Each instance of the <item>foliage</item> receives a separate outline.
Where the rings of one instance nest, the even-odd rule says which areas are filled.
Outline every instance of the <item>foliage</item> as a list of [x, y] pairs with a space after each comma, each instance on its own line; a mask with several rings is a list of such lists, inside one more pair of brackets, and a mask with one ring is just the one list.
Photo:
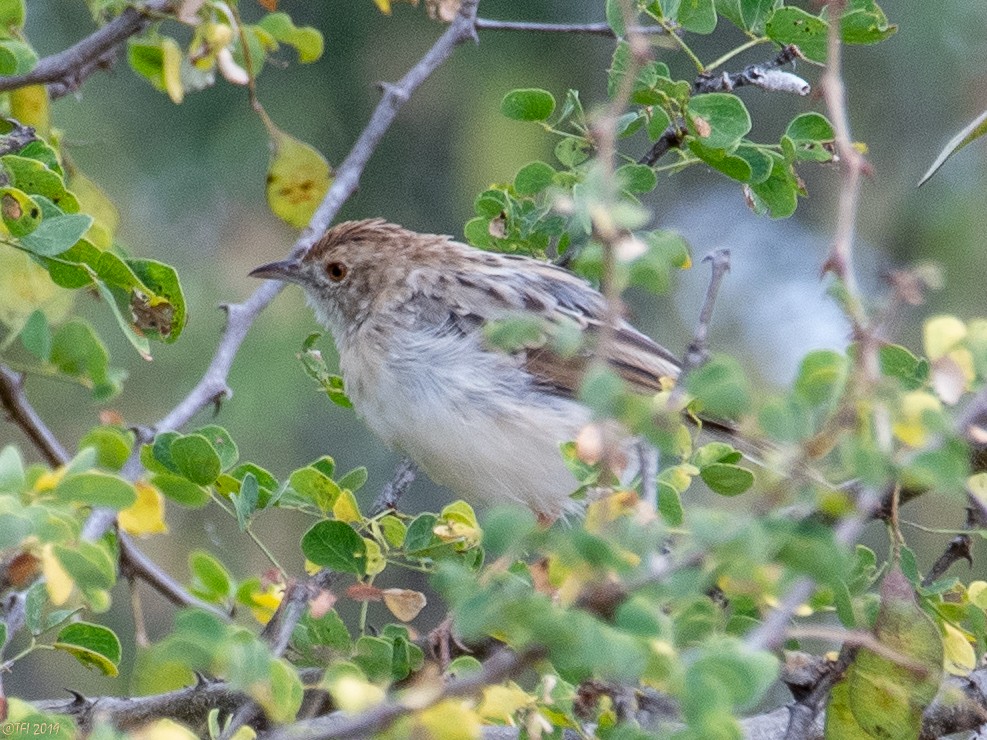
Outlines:
[[[478, 514], [463, 500], [426, 513], [373, 512], [360, 494], [369, 476], [362, 466], [342, 473], [327, 455], [279, 479], [276, 460], [241, 461], [235, 432], [213, 423], [191, 431], [136, 432], [112, 417], [80, 438], [70, 459], [30, 465], [14, 444], [0, 449], [0, 545], [9, 607], [0, 626], [3, 671], [44, 650], [60, 651], [108, 677], [134, 665], [133, 692], [164, 692], [208, 676], [251, 699], [271, 725], [296, 723], [308, 690], [352, 717], [397, 700], [405, 708], [385, 732], [391, 737], [474, 737], [488, 725], [512, 725], [532, 737], [560, 737], [564, 728], [605, 738], [740, 736], [739, 716], [755, 713], [786, 668], [772, 648], [799, 641], [797, 626], [763, 641], [758, 633], [801, 582], [815, 584], [791, 615], [834, 636], [867, 636], [831, 692], [826, 723], [828, 737], [919, 737], [923, 714], [940, 688], [943, 673], [968, 675], [987, 649], [987, 583], [923, 577], [900, 529], [899, 503], [933, 491], [982, 506], [987, 502], [987, 474], [971, 466], [969, 435], [955, 412], [987, 383], [987, 319], [928, 318], [920, 351], [862, 333], [846, 350], [807, 354], [793, 383], [768, 395], [756, 393], [736, 360], [718, 355], [691, 371], [683, 383], [647, 397], [632, 393], [614, 372], [594, 367], [585, 378], [580, 396], [598, 420], [615, 420], [662, 452], [657, 480], [619, 484], [606, 462], [576, 439], [559, 450], [581, 483], [584, 520], [543, 527], [527, 509], [497, 508]], [[691, 266], [688, 246], [675, 232], [651, 228], [646, 198], [668, 176], [700, 164], [741, 185], [753, 210], [777, 218], [790, 216], [805, 193], [799, 169], [833, 161], [837, 128], [822, 114], [805, 110], [788, 121], [777, 144], [748, 139], [755, 123], [739, 94], [705, 91], [673, 71], [661, 46], [641, 48], [636, 25], [649, 22], [703, 75], [717, 72], [752, 46], [796, 44], [810, 62], [825, 62], [831, 23], [845, 44], [877, 44], [896, 30], [872, 0], [850, 0], [841, 19], [763, 0], [636, 1], [629, 16], [612, 0], [603, 9], [616, 37], [605, 99], [587, 107], [576, 89], [557, 100], [549, 91], [525, 87], [505, 92], [500, 109], [504, 118], [540, 127], [555, 143], [555, 162], [533, 161], [478, 195], [464, 236], [478, 248], [564, 260], [614, 298], [629, 287], [666, 293], [677, 270]], [[2, 365], [84, 384], [101, 403], [120, 393], [124, 379], [94, 328], [69, 308], [76, 294], [97, 296], [141, 357], [151, 358], [151, 342], [177, 342], [189, 314], [176, 270], [161, 261], [134, 257], [116, 238], [117, 213], [98, 187], [76, 169], [50, 120], [44, 87], [9, 92], [9, 111], [40, 134], [25, 143], [17, 121], [0, 138], [0, 260], [33, 290], [2, 295]], [[307, 64], [323, 54], [322, 36], [274, 7], [255, 23], [242, 23], [236, 4], [207, 0], [159, 14], [128, 44], [130, 67], [175, 102], [222, 79], [245, 87], [273, 142], [267, 192], [272, 212], [296, 228], [308, 225], [335, 175], [324, 156], [276, 127], [255, 98], [254, 80], [282, 44]], [[191, 551], [171, 633], [134, 657], [100, 617], [109, 608], [130, 536], [166, 533], [168, 508], [222, 509], [271, 561], [271, 570], [239, 579], [227, 553]], [[483, 674], [489, 664], [467, 654], [444, 662], [426, 656], [426, 592], [380, 584], [423, 573], [453, 617], [453, 632], [480, 654], [497, 645], [518, 655], [518, 669], [466, 696], [440, 688]], [[38, 61], [24, 34], [24, 0], [0, 0], [0, 75], [26, 74]], [[310, 523], [296, 550], [312, 577], [277, 562], [257, 531], [257, 521], [282, 516], [289, 509]], [[840, 534], [842, 525], [870, 516], [886, 500], [890, 554], [886, 558]], [[301, 368], [335, 404], [350, 408], [341, 379], [329, 369], [311, 336], [301, 344]], [[689, 40], [729, 24], [747, 40], [711, 63], [700, 61]], [[7, 721], [47, 723], [69, 736], [74, 720], [9, 699]], [[735, 426], [754, 442], [755, 471], [734, 444], [699, 436], [702, 424]], [[522, 320], [494, 327], [490, 343], [504, 347], [545, 330]], [[91, 538], [84, 529], [95, 509], [113, 509], [118, 528]], [[656, 695], [675, 707], [644, 728], [635, 709]], [[193, 729], [217, 737], [233, 718], [216, 708]], [[833, 292], [853, 319], [859, 297], [839, 274]], [[123, 10], [118, 2], [91, 1], [93, 16], [105, 22]], [[561, 351], [574, 341], [562, 327], [543, 339]], [[674, 162], [649, 161], [663, 141]], [[284, 621], [294, 598], [304, 607], [294, 623]], [[703, 505], [705, 491], [720, 495], [723, 506]], [[619, 148], [607, 159], [607, 123]], [[288, 649], [271, 635], [286, 624]], [[746, 496], [749, 506], [726, 509], [734, 496]], [[442, 19], [446, 3], [432, 2], [428, 10]], [[107, 724], [93, 734], [116, 736]]]

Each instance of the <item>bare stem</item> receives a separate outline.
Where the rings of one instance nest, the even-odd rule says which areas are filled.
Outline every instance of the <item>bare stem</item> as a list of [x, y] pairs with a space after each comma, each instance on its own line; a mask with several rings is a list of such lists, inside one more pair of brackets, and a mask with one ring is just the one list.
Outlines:
[[0, 92], [9, 91], [36, 84], [49, 84], [49, 95], [55, 98], [78, 90], [86, 79], [97, 70], [108, 68], [115, 59], [120, 47], [129, 38], [143, 31], [150, 23], [155, 15], [169, 12], [172, 7], [172, 0], [152, 0], [144, 5], [127, 7], [114, 19], [74, 45], [53, 55], [41, 59], [29, 73], [0, 77]]

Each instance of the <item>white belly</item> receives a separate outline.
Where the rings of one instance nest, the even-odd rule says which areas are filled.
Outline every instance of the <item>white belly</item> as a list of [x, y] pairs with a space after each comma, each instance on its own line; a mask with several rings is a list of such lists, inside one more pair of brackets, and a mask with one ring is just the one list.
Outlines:
[[421, 334], [414, 343], [392, 348], [387, 353], [374, 351], [341, 351], [341, 365], [348, 393], [358, 413], [378, 436], [410, 457], [435, 481], [472, 503], [487, 505], [512, 501], [523, 503], [540, 513], [553, 517], [578, 510], [579, 505], [568, 497], [579, 485], [562, 460], [558, 445], [573, 439], [589, 418], [589, 411], [578, 403], [536, 392], [530, 386], [530, 377], [506, 356], [481, 349], [477, 341], [457, 336], [434, 336]]

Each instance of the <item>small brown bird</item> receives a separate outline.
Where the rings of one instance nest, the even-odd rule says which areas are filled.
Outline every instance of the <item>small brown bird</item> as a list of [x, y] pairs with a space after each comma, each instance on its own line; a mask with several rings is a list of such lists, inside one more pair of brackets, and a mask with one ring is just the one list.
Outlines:
[[[384, 442], [406, 454], [433, 479], [465, 499], [484, 504], [509, 501], [522, 502], [547, 519], [578, 511], [580, 505], [569, 497], [579, 485], [560, 455], [560, 444], [574, 439], [591, 418], [590, 411], [577, 399], [578, 389], [607, 316], [605, 298], [583, 279], [559, 267], [527, 257], [485, 252], [442, 236], [416, 233], [378, 219], [342, 223], [328, 230], [301, 259], [276, 262], [256, 268], [250, 275], [301, 284], [319, 320], [332, 332], [348, 394], [358, 414]], [[680, 371], [675, 356], [620, 319], [604, 349], [607, 363], [635, 390], [651, 394], [663, 388], [662, 379], [674, 379]], [[485, 326], [518, 316], [536, 317], [547, 327], [575, 327], [586, 340], [575, 355], [565, 356], [543, 341], [504, 350], [490, 342]]]

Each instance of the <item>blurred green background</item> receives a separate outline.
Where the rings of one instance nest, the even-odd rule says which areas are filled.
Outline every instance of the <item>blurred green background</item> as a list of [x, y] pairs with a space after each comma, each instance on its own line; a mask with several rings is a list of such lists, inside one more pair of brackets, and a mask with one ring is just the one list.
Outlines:
[[[179, 269], [190, 305], [190, 325], [177, 345], [157, 346], [153, 363], [143, 363], [128, 346], [104, 307], [80, 297], [78, 308], [100, 327], [116, 363], [131, 373], [123, 394], [109, 405], [132, 424], [153, 424], [189, 391], [211, 359], [223, 318], [217, 304], [242, 300], [258, 285], [246, 275], [253, 266], [283, 257], [296, 235], [268, 211], [263, 193], [269, 148], [264, 127], [249, 107], [245, 90], [225, 83], [188, 96], [178, 107], [120, 63], [54, 105], [54, 118], [76, 163], [112, 197], [123, 216], [119, 237], [135, 254], [169, 261]], [[918, 350], [922, 316], [944, 310], [966, 318], [987, 313], [985, 144], [977, 143], [957, 157], [920, 191], [914, 185], [947, 140], [987, 105], [987, 10], [981, 4], [887, 2], [882, 5], [900, 32], [882, 45], [847, 49], [846, 68], [854, 138], [867, 143], [875, 174], [863, 186], [858, 264], [871, 296], [879, 296], [884, 270], [922, 260], [934, 260], [944, 268], [947, 289], [898, 317], [898, 339]], [[554, 140], [535, 126], [508, 121], [499, 114], [499, 99], [513, 87], [544, 87], [559, 96], [576, 87], [589, 108], [602, 101], [613, 40], [598, 37], [482, 32], [479, 45], [462, 46], [407, 104], [373, 158], [339, 219], [382, 216], [417, 230], [461, 235], [476, 195], [490, 183], [510, 180], [519, 167], [536, 157], [551, 162]], [[776, 224], [745, 209], [740, 189], [700, 167], [662, 180], [649, 199], [657, 225], [678, 228], [691, 240], [696, 265], [668, 297], [633, 301], [634, 320], [677, 354], [686, 345], [707, 273], [697, 259], [719, 245], [732, 248], [733, 269], [713, 323], [712, 347], [741, 357], [758, 384], [788, 383], [800, 356], [811, 348], [844, 346], [847, 328], [825, 298], [818, 274], [828, 242], [839, 178], [836, 168], [804, 166], [801, 171], [810, 193], [792, 220]], [[283, 51], [284, 66], [268, 64], [258, 83], [260, 99], [279, 127], [319, 148], [333, 163], [340, 163], [379, 99], [375, 82], [398, 79], [443, 30], [421, 9], [398, 3], [391, 17], [381, 15], [370, 0], [308, 2], [284, 0], [279, 8], [325, 33], [326, 55], [316, 64], [300, 66], [289, 49]], [[307, 334], [318, 329], [298, 290], [290, 287], [260, 318], [243, 345], [229, 379], [234, 395], [216, 417], [236, 438], [242, 454], [280, 475], [329, 453], [343, 470], [365, 464], [371, 472], [362, 500], [368, 501], [390, 477], [396, 457], [370, 435], [352, 413], [331, 405], [304, 374], [295, 356]], [[268, 564], [219, 509], [190, 511], [169, 507], [170, 536], [149, 539], [142, 546], [178, 578], [187, 580], [186, 554], [195, 546], [213, 550], [239, 577], [260, 573]], [[56, 697], [61, 686], [89, 686], [92, 694], [127, 691], [126, 681], [97, 678], [66, 657], [27, 660], [5, 683], [10, 693]], [[30, 0], [28, 34], [41, 56], [56, 52], [91, 31], [93, 24], [82, 1]], [[99, 413], [85, 391], [32, 378], [28, 395], [70, 449]], [[603, 2], [584, 0], [482, 0], [480, 14], [490, 18], [556, 21], [600, 21]], [[798, 98], [747, 88], [740, 92], [757, 124], [751, 138], [774, 141], [797, 112], [824, 109], [818, 97]], [[261, 516], [257, 530], [286, 564], [300, 572], [298, 538], [308, 521], [290, 513]], [[962, 524], [961, 505], [931, 499], [909, 508], [907, 516], [951, 528]], [[721, 20], [720, 32], [694, 46], [707, 61], [744, 40]], [[420, 479], [404, 502], [409, 510], [441, 505], [449, 495]], [[172, 612], [155, 594], [142, 590], [152, 637], [168, 629]], [[109, 622], [127, 636], [132, 630], [126, 588], [120, 586]], [[948, 538], [910, 531], [926, 566]], [[695, 72], [681, 54], [659, 51], [674, 71], [689, 80]], [[2, 424], [0, 445], [18, 441], [29, 457], [34, 453], [11, 425]], [[737, 59], [730, 69], [771, 56], [765, 46]], [[797, 71], [815, 85], [820, 69], [801, 63]], [[253, 0], [241, 8], [247, 20], [261, 14]], [[647, 142], [632, 138], [625, 151], [641, 154]], [[320, 344], [332, 368], [331, 341]]]

